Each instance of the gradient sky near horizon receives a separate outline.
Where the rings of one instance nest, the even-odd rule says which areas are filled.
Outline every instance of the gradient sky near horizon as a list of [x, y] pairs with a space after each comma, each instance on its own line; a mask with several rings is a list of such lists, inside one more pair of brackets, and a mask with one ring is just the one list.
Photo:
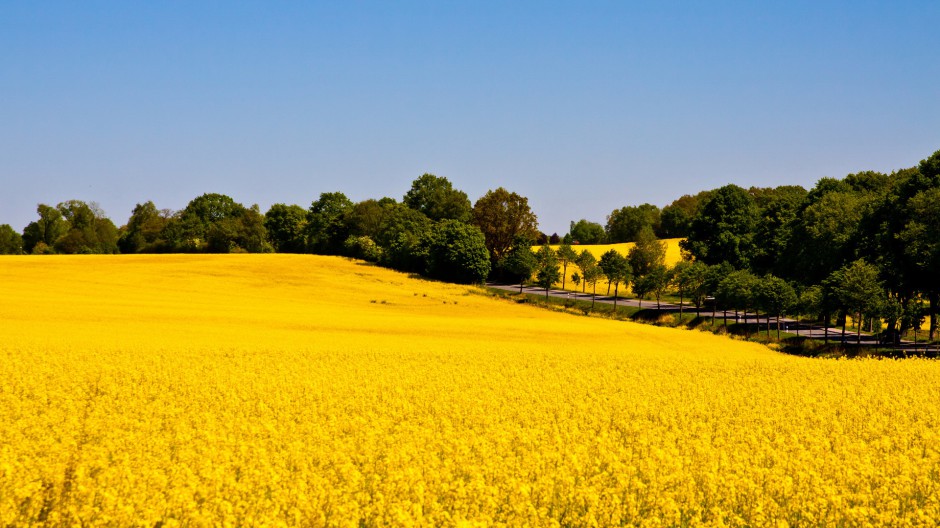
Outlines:
[[544, 232], [566, 233], [569, 221], [584, 218], [602, 223], [614, 208], [647, 202], [662, 206], [682, 195], [731, 183], [744, 186], [813, 185], [820, 178], [867, 170], [890, 171], [914, 165], [940, 148], [940, 1], [805, 1], [493, 2], [190, 2], [10, 1], [0, 2], [0, 221], [20, 230], [36, 218], [36, 205], [74, 199], [97, 202], [117, 225], [125, 224], [135, 204], [152, 199], [159, 208], [181, 209], [195, 196], [214, 191], [265, 209], [279, 201], [307, 206], [323, 192], [342, 191], [355, 201], [386, 196], [400, 199], [415, 178], [426, 172], [447, 177], [474, 200], [499, 185], [528, 197]]

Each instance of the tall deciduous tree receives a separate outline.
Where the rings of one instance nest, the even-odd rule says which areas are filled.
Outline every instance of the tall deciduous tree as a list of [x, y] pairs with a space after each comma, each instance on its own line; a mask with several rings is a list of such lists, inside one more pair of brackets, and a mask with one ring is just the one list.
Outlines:
[[264, 225], [271, 243], [277, 252], [286, 253], [303, 253], [306, 248], [305, 236], [306, 220], [307, 213], [305, 209], [298, 205], [290, 205], [278, 203], [272, 205], [264, 215]]
[[52, 248], [56, 241], [68, 231], [69, 226], [59, 209], [45, 204], [39, 204], [36, 209], [40, 219], [27, 225], [23, 232], [24, 250], [29, 253], [52, 251]]
[[22, 236], [17, 232], [8, 224], [2, 224], [0, 227], [0, 254], [13, 255], [18, 255], [24, 253], [24, 244]]
[[571, 221], [568, 235], [569, 243], [588, 244], [601, 244], [606, 242], [606, 233], [603, 226], [598, 223], [589, 221], [585, 219], [582, 219], [577, 222]]
[[547, 300], [550, 287], [559, 281], [561, 274], [559, 270], [559, 260], [556, 252], [547, 245], [542, 245], [536, 254], [538, 264], [536, 271], [536, 281], [537, 285], [545, 289], [545, 295]]
[[672, 283], [680, 297], [680, 319], [683, 313], [683, 305], [685, 297], [691, 299], [696, 308], [700, 309], [706, 293], [705, 287], [707, 270], [707, 266], [701, 262], [684, 260], [677, 263], [671, 271], [671, 275]]
[[703, 205], [700, 211], [692, 221], [687, 239], [680, 242], [680, 247], [705, 264], [715, 264], [727, 262], [738, 269], [748, 268], [754, 249], [754, 232], [757, 219], [757, 209], [751, 196], [743, 189], [735, 185], [727, 185], [714, 191]]
[[530, 280], [538, 265], [537, 257], [531, 248], [531, 241], [527, 238], [523, 236], [517, 236], [514, 240], [512, 246], [505, 256], [501, 263], [503, 270], [520, 283], [520, 293], [522, 293], [525, 282]]
[[171, 249], [163, 238], [163, 231], [172, 216], [172, 212], [166, 209], [160, 211], [152, 201], [148, 201], [142, 204], [136, 204], [127, 223], [123, 228], [118, 243], [119, 248], [122, 253], [134, 253], [167, 251]]
[[439, 177], [429, 173], [425, 173], [414, 181], [410, 190], [404, 195], [403, 203], [409, 207], [421, 212], [431, 219], [436, 221], [450, 219], [462, 222], [469, 222], [471, 218], [471, 205], [466, 193], [453, 188], [451, 182], [445, 177]]
[[604, 253], [599, 261], [599, 265], [607, 279], [609, 284], [614, 285], [614, 307], [616, 308], [619, 291], [619, 285], [622, 283], [629, 283], [632, 274], [632, 270], [629, 261], [621, 254], [615, 250], [611, 249]]
[[346, 213], [352, 208], [353, 204], [346, 195], [340, 192], [321, 193], [318, 199], [312, 203], [307, 213], [307, 226], [306, 230], [308, 251], [321, 254], [339, 254], [342, 250], [342, 245], [349, 233], [344, 221]]
[[587, 282], [587, 274], [586, 270], [590, 267], [597, 266], [597, 259], [589, 250], [582, 250], [580, 254], [576, 257], [575, 263], [581, 271], [582, 281], [583, 286], [582, 289], [582, 293], [585, 291]]
[[626, 242], [634, 242], [644, 229], [658, 231], [660, 227], [660, 210], [657, 206], [646, 203], [639, 206], [628, 206], [612, 211], [608, 216], [605, 228], [608, 240], [613, 243]]
[[665, 242], [659, 241], [656, 237], [652, 229], [647, 227], [643, 229], [638, 233], [635, 245], [630, 250], [627, 257], [630, 263], [634, 275], [640, 277], [644, 276], [657, 266], [664, 265], [667, 246]]
[[769, 275], [759, 280], [756, 284], [755, 293], [756, 303], [768, 316], [768, 334], [769, 332], [769, 316], [774, 314], [776, 321], [777, 340], [780, 336], [780, 317], [796, 306], [798, 299], [797, 295], [793, 287], [789, 283], [782, 279], [773, 275]]
[[567, 266], [572, 263], [577, 259], [578, 255], [568, 243], [561, 244], [556, 253], [558, 261], [562, 268], [562, 289], [565, 289], [567, 270]]
[[486, 244], [491, 256], [492, 261], [498, 263], [509, 249], [515, 237], [520, 236], [533, 240], [538, 236], [537, 217], [530, 209], [527, 198], [501, 188], [489, 191], [475, 203], [472, 212], [473, 224], [479, 227], [485, 236]]
[[427, 273], [430, 277], [452, 282], [465, 283], [482, 283], [490, 273], [490, 262], [483, 235], [475, 226], [454, 220], [442, 220], [428, 234], [427, 249]]
[[860, 343], [861, 323], [863, 315], [870, 315], [877, 312], [882, 305], [883, 287], [879, 279], [878, 268], [860, 259], [840, 269], [832, 282], [837, 297], [842, 307], [849, 313], [854, 314], [857, 330], [857, 342]]

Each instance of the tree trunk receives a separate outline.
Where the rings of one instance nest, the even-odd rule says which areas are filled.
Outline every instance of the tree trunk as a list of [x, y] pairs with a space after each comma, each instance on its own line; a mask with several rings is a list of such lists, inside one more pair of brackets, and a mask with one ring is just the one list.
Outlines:
[[862, 323], [861, 320], [861, 312], [858, 312], [857, 327], [857, 345], [860, 345], [860, 336]]
[[681, 289], [680, 292], [680, 301], [679, 305], [680, 311], [680, 322], [681, 324], [683, 313], [683, 293]]
[[824, 329], [824, 344], [827, 345], [828, 343], [828, 330], [829, 318], [830, 316], [827, 312], [824, 317], [823, 323]]
[[938, 301], [938, 295], [934, 294], [928, 296], [930, 317], [929, 334], [929, 341], [934, 341], [938, 323], [937, 319]]
[[524, 281], [520, 279], [520, 290], [519, 292], [520, 294], [523, 293], [524, 283]]
[[563, 282], [562, 287], [563, 291], [565, 289], [566, 279], [566, 272], [567, 264], [566, 262], [563, 266], [563, 272], [562, 276]]
[[614, 311], [616, 314], [617, 303], [617, 299], [619, 287], [619, 283], [618, 282], [615, 286], [614, 295]]
[[781, 340], [780, 339], [780, 314], [778, 313], [776, 317], [776, 321], [777, 341]]
[[593, 311], [594, 305], [595, 307], [596, 293], [596, 281], [593, 285], [592, 294], [592, 303], [591, 308]]

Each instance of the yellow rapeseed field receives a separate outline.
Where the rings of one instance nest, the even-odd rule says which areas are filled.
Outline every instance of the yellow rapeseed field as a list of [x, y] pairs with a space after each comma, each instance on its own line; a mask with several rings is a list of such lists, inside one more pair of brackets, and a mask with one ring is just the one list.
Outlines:
[[815, 360], [785, 356], [757, 345], [711, 335], [544, 311], [482, 296], [473, 288], [434, 283], [344, 259], [297, 255], [3, 257], [0, 263], [0, 526], [614, 526], [934, 526], [940, 518], [940, 363], [926, 360]]

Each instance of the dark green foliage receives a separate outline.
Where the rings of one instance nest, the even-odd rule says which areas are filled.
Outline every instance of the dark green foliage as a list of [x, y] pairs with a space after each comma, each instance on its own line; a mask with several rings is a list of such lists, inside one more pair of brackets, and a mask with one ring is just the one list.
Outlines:
[[455, 220], [443, 220], [435, 225], [425, 243], [427, 250], [427, 272], [428, 276], [442, 280], [460, 283], [482, 283], [490, 273], [490, 260], [483, 235], [478, 228]]
[[750, 259], [752, 268], [759, 272], [785, 272], [784, 264], [787, 260], [788, 251], [792, 249], [791, 242], [794, 224], [798, 219], [800, 209], [806, 199], [807, 191], [800, 186], [783, 186], [762, 191], [760, 198], [756, 199], [760, 213], [756, 224], [754, 238], [754, 256]]
[[512, 279], [517, 280], [520, 284], [520, 293], [526, 281], [530, 280], [538, 265], [538, 261], [535, 254], [531, 249], [531, 241], [523, 236], [517, 236], [514, 240], [511, 248], [506, 254], [501, 263], [501, 270]]
[[561, 279], [561, 273], [558, 268], [559, 264], [558, 254], [547, 245], [542, 245], [536, 255], [537, 259], [536, 278], [536, 284], [545, 289], [546, 297], [550, 288]]
[[576, 260], [578, 256], [577, 254], [569, 244], [563, 243], [557, 250], [556, 254], [559, 264], [562, 268], [562, 289], [564, 289], [566, 281], [567, 269], [568, 265]]
[[698, 213], [702, 204], [710, 195], [712, 191], [702, 191], [695, 195], [684, 195], [662, 209], [661, 216], [661, 223], [659, 236], [663, 238], [682, 238], [687, 237], [691, 228], [692, 221]]
[[322, 254], [342, 254], [342, 246], [349, 234], [349, 229], [345, 222], [345, 215], [353, 208], [353, 203], [341, 192], [321, 193], [319, 199], [313, 202], [308, 210], [306, 232], [308, 252]]
[[161, 235], [173, 252], [211, 252], [215, 253], [246, 252], [258, 253], [272, 251], [267, 232], [264, 226], [264, 218], [257, 205], [247, 208], [226, 195], [207, 193], [194, 199], [181, 211], [168, 220]]
[[603, 226], [597, 223], [582, 219], [577, 222], [571, 222], [568, 236], [568, 243], [589, 244], [601, 244], [606, 243], [606, 232]]
[[146, 253], [172, 250], [163, 236], [163, 232], [173, 214], [168, 210], [158, 210], [152, 201], [148, 201], [143, 204], [136, 204], [127, 225], [122, 228], [118, 243], [119, 248], [122, 253]]
[[278, 203], [271, 206], [264, 216], [264, 226], [267, 232], [268, 238], [275, 251], [283, 253], [303, 253], [306, 249], [305, 233], [307, 211], [298, 205], [289, 205]]
[[680, 296], [680, 313], [682, 312], [681, 303], [686, 298], [690, 299], [697, 308], [701, 308], [704, 299], [707, 294], [706, 283], [708, 268], [705, 264], [697, 261], [690, 261], [684, 260], [679, 262], [673, 267], [671, 278], [672, 282]]
[[608, 241], [612, 243], [629, 242], [635, 241], [641, 232], [646, 228], [655, 232], [660, 229], [661, 213], [658, 207], [647, 203], [639, 206], [628, 206], [611, 212], [608, 216], [605, 228]]
[[736, 270], [727, 274], [719, 282], [715, 291], [715, 296], [717, 304], [725, 309], [736, 309], [746, 311], [755, 306], [755, 292], [759, 279], [747, 270]]
[[22, 236], [17, 232], [8, 224], [2, 224], [0, 227], [0, 254], [7, 255], [18, 255], [24, 253], [24, 242]]
[[28, 253], [43, 253], [50, 252], [55, 242], [69, 230], [69, 226], [63, 217], [60, 210], [45, 204], [39, 204], [36, 209], [40, 219], [27, 225], [23, 232], [24, 246], [24, 251]]
[[347, 256], [373, 262], [377, 262], [381, 260], [383, 251], [369, 236], [359, 236], [351, 235], [344, 243], [344, 251]]
[[754, 253], [754, 233], [757, 221], [758, 210], [751, 196], [743, 189], [735, 185], [727, 185], [715, 191], [706, 201], [692, 222], [687, 239], [680, 243], [681, 248], [706, 264], [715, 264], [726, 262], [739, 269], [747, 268]]
[[666, 243], [658, 240], [650, 227], [646, 227], [639, 232], [636, 238], [636, 242], [633, 248], [631, 248], [627, 256], [634, 276], [641, 277], [649, 273], [654, 267], [664, 265], [666, 252]]
[[403, 202], [406, 206], [422, 213], [432, 220], [437, 221], [448, 219], [466, 223], [471, 220], [471, 205], [466, 193], [453, 188], [451, 182], [445, 177], [439, 177], [432, 174], [425, 173], [414, 181], [410, 190], [404, 195]]
[[619, 285], [629, 283], [632, 276], [632, 270], [629, 262], [626, 257], [612, 249], [606, 252], [602, 255], [598, 265], [610, 284], [614, 285], [614, 305], [616, 306], [617, 297], [619, 292]]
[[489, 191], [474, 204], [472, 211], [472, 222], [483, 232], [492, 261], [498, 263], [509, 249], [517, 236], [521, 236], [531, 240], [536, 238], [539, 234], [536, 214], [530, 210], [527, 198], [501, 188]]
[[777, 332], [779, 337], [780, 326], [779, 322], [780, 316], [787, 313], [796, 308], [798, 302], [798, 298], [795, 290], [789, 283], [782, 279], [772, 275], [768, 275], [757, 281], [755, 287], [755, 301], [756, 307], [767, 314], [775, 316], [777, 321]]

